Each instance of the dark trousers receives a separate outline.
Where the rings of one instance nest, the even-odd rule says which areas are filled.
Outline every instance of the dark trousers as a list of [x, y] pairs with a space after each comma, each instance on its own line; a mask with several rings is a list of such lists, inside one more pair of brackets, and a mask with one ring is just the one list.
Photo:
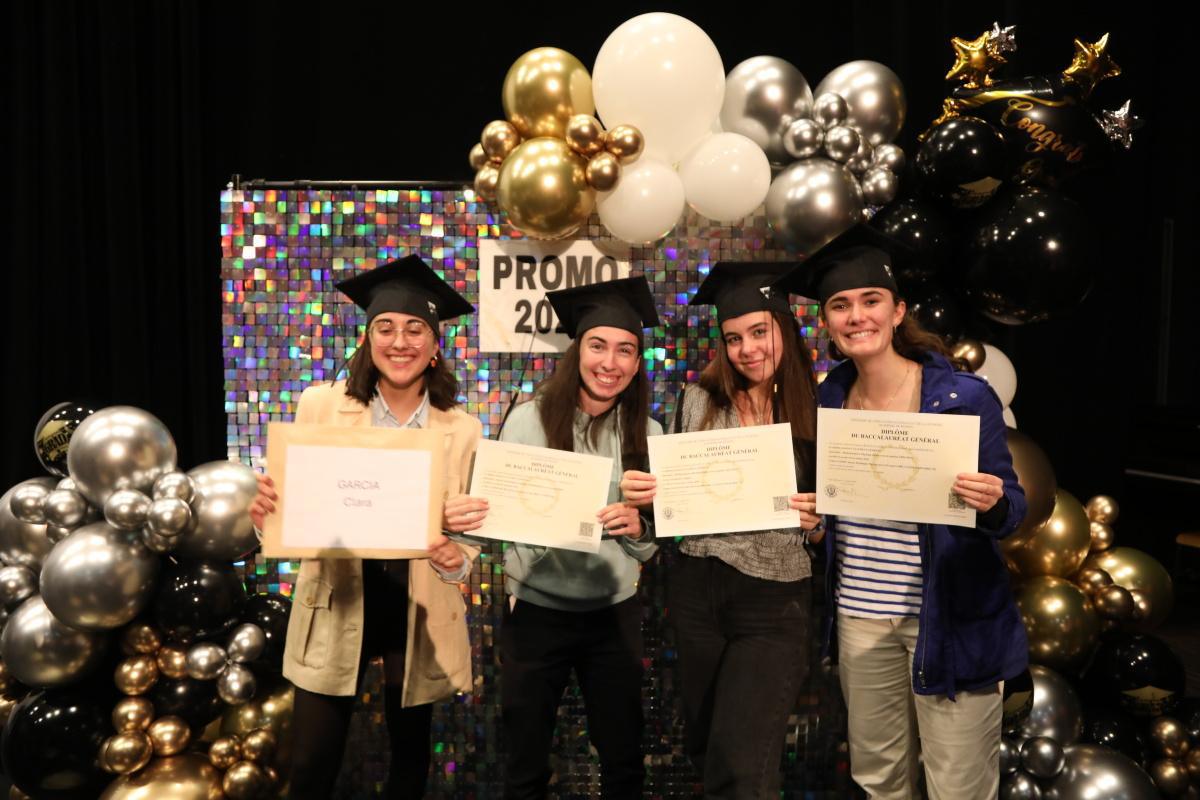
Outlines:
[[[433, 704], [402, 708], [402, 692], [407, 635], [407, 588], [408, 566], [406, 561], [369, 561], [364, 561], [364, 632], [357, 687], [361, 691], [363, 674], [372, 657], [382, 656], [385, 682], [384, 706], [391, 751], [390, 771], [385, 796], [394, 800], [423, 798], [431, 760], [430, 739]], [[290, 774], [289, 800], [326, 800], [332, 796], [345, 753], [345, 744], [356, 697], [321, 695], [296, 687], [293, 720], [293, 762]]]
[[608, 608], [585, 612], [558, 611], [518, 600], [511, 610], [506, 606], [501, 638], [501, 689], [503, 731], [506, 750], [505, 798], [545, 798], [550, 775], [549, 758], [557, 708], [574, 669], [585, 701], [588, 734], [599, 755], [602, 798], [640, 798], [644, 776], [642, 752], [643, 717], [641, 699], [642, 660], [641, 609], [636, 596]]
[[715, 558], [698, 558], [681, 554], [668, 573], [668, 606], [675, 631], [688, 756], [703, 777], [705, 798], [778, 798], [780, 789], [780, 764], [787, 723], [808, 670], [811, 581], [779, 582], [751, 577]]

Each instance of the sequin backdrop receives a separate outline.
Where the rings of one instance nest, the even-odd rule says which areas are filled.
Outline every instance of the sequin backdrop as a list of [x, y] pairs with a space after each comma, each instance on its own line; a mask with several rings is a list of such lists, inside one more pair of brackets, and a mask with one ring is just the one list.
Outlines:
[[[292, 419], [301, 391], [311, 383], [333, 379], [356, 346], [365, 322], [361, 311], [341, 298], [334, 286], [339, 280], [411, 252], [419, 252], [460, 294], [477, 304], [478, 241], [516, 236], [492, 207], [478, 200], [469, 189], [226, 189], [221, 195], [224, 381], [228, 457], [258, 466], [264, 454], [267, 422]], [[632, 274], [644, 274], [651, 284], [664, 324], [648, 337], [644, 358], [652, 383], [652, 415], [669, 420], [680, 383], [693, 380], [712, 356], [717, 330], [707, 310], [685, 306], [712, 264], [721, 260], [781, 260], [787, 254], [773, 247], [764, 217], [755, 215], [734, 228], [689, 214], [671, 235], [655, 245], [632, 250]], [[499, 726], [497, 635], [504, 595], [501, 545], [485, 550], [463, 591], [468, 604], [476, 692], [439, 705], [435, 711], [433, 797], [500, 798], [504, 746]], [[646, 657], [643, 699], [646, 719], [647, 797], [690, 797], [699, 795], [698, 779], [683, 754], [682, 724], [677, 707], [675, 650], [666, 618], [664, 579], [674, 555], [670, 544], [644, 569], [641, 590]], [[818, 664], [820, 625], [814, 625], [810, 676], [789, 724], [783, 765], [786, 797], [845, 797], [844, 715], [835, 682]], [[446, 328], [442, 347], [456, 369], [464, 410], [482, 419], [485, 435], [493, 438], [515, 388], [527, 392], [554, 367], [554, 357], [478, 353], [475, 319]], [[371, 669], [352, 728], [338, 798], [378, 797], [387, 773], [386, 739], [377, 673]], [[581, 698], [572, 684], [561, 707], [554, 749], [552, 794], [563, 798], [598, 796], [597, 760], [588, 746]], [[245, 565], [249, 591], [290, 593], [299, 563], [258, 557]], [[819, 373], [829, 367], [814, 305], [799, 305], [796, 310]], [[580, 237], [601, 239], [607, 234], [594, 216]]]

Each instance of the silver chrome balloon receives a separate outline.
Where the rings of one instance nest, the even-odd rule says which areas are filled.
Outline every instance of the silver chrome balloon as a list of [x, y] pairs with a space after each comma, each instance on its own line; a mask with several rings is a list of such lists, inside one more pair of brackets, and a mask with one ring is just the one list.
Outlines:
[[906, 162], [905, 152], [897, 145], [890, 143], [883, 143], [874, 148], [872, 160], [873, 165], [886, 168], [898, 174], [902, 171]]
[[47, 495], [44, 507], [46, 522], [51, 525], [72, 529], [84, 523], [87, 519], [89, 508], [87, 501], [81, 494], [73, 490], [56, 488]]
[[1049, 779], [1055, 777], [1063, 768], [1065, 761], [1063, 747], [1055, 741], [1047, 737], [1034, 737], [1027, 740], [1021, 747], [1021, 765], [1024, 770], [1039, 779]]
[[110, 495], [104, 506], [104, 518], [112, 527], [127, 531], [137, 530], [145, 525], [152, 502], [149, 497], [141, 492], [130, 489], [121, 489]]
[[217, 461], [195, 467], [187, 473], [195, 487], [195, 496], [192, 502], [192, 523], [182, 535], [175, 551], [184, 557], [213, 559], [229, 561], [240, 559], [260, 546], [249, 515], [249, 506], [257, 494], [258, 486], [254, 471], [243, 464], [226, 461]]
[[1096, 800], [1100, 799], [1125, 800], [1158, 800], [1160, 795], [1149, 775], [1128, 757], [1112, 749], [1092, 744], [1081, 744], [1065, 748], [1065, 766], [1051, 784], [1047, 792], [1057, 800]]
[[44, 507], [46, 499], [51, 490], [45, 483], [35, 480], [22, 483], [13, 488], [10, 503], [12, 514], [20, 521], [31, 524], [42, 524], [46, 522]]
[[845, 162], [847, 167], [856, 175], [861, 175], [867, 171], [872, 165], [874, 148], [865, 137], [860, 136], [858, 150]]
[[795, 120], [808, 117], [811, 113], [813, 97], [807, 81], [796, 67], [784, 59], [772, 56], [756, 56], [742, 62], [731, 70], [726, 79], [724, 100], [720, 115], [721, 126], [724, 131], [738, 133], [748, 137], [763, 149], [772, 163], [783, 163], [789, 160], [784, 144], [784, 133]]
[[815, 91], [818, 98], [825, 93], [835, 93], [843, 98], [848, 108], [846, 121], [857, 128], [874, 145], [892, 141], [902, 128], [906, 114], [906, 100], [903, 86], [894, 72], [884, 65], [874, 61], [860, 60], [844, 64], [831, 71], [820, 83]]
[[14, 565], [0, 568], [0, 605], [10, 610], [14, 609], [30, 597], [38, 592], [38, 576], [33, 570], [26, 566]]
[[1002, 777], [999, 795], [1000, 800], [1042, 800], [1043, 796], [1039, 785], [1033, 776], [1021, 771]]
[[144, 528], [140, 533], [140, 537], [144, 546], [151, 551], [158, 554], [164, 554], [173, 552], [180, 540], [179, 537], [169, 537], [161, 536], [155, 533], [148, 528]]
[[63, 527], [49, 524], [46, 527], [46, 537], [52, 544], [56, 544], [64, 539], [73, 532], [74, 528]]
[[101, 634], [79, 630], [68, 626], [56, 619], [39, 596], [34, 596], [25, 601], [10, 617], [0, 638], [0, 655], [10, 674], [22, 684], [39, 687], [57, 687], [75, 682], [100, 664], [104, 654], [106, 638]]
[[74, 480], [69, 477], [65, 477], [58, 481], [55, 487], [58, 490], [67, 490], [77, 492], [78, 490]]
[[813, 156], [820, 152], [824, 137], [824, 130], [819, 123], [811, 119], [796, 119], [787, 129], [783, 136], [783, 145], [786, 152], [794, 158], [801, 159]]
[[1001, 775], [1007, 775], [1016, 772], [1021, 765], [1020, 750], [1012, 741], [1007, 738], [1002, 738], [1001, 741], [999, 755], [999, 766]]
[[1013, 738], [1022, 745], [1028, 739], [1035, 737], [1049, 737], [1064, 747], [1077, 741], [1082, 731], [1082, 706], [1076, 691], [1067, 680], [1052, 670], [1042, 665], [1030, 665], [1034, 688], [1033, 705], [1027, 717], [1018, 725]]
[[885, 205], [894, 199], [898, 191], [898, 180], [896, 175], [889, 170], [879, 167], [871, 167], [861, 178], [860, 183], [863, 194], [864, 201], [871, 205]]
[[[12, 493], [23, 484], [18, 484], [0, 496], [0, 562], [28, 566], [37, 569], [53, 545], [46, 535], [47, 527], [45, 523], [39, 524], [27, 523], [16, 518], [12, 513], [11, 504]], [[55, 479], [51, 477], [40, 477], [22, 483], [39, 482], [49, 490], [54, 486]]]
[[227, 656], [225, 649], [213, 643], [201, 643], [195, 645], [188, 650], [186, 658], [186, 669], [189, 677], [196, 680], [214, 680], [226, 666]]
[[247, 668], [238, 664], [231, 664], [224, 669], [217, 678], [217, 692], [222, 701], [231, 705], [239, 705], [253, 699], [256, 691], [256, 680], [254, 674]]
[[155, 482], [152, 492], [152, 499], [157, 500], [175, 498], [190, 503], [194, 496], [194, 485], [188, 475], [182, 472], [173, 472], [164, 475]]
[[266, 638], [264, 632], [259, 626], [252, 623], [245, 623], [234, 629], [228, 641], [227, 648], [228, 657], [231, 661], [244, 664], [255, 661], [261, 657], [266, 647]]
[[67, 460], [70, 476], [76, 483], [78, 490], [94, 505], [102, 508], [112, 492], [127, 488], [149, 493], [158, 478], [176, 469], [176, 446], [168, 430], [162, 422], [147, 412], [131, 406], [116, 406], [99, 410], [82, 422], [73, 435], [69, 446]]
[[857, 152], [862, 137], [854, 128], [844, 125], [836, 125], [826, 130], [823, 148], [827, 156], [836, 161], [844, 163]]
[[845, 100], [839, 94], [831, 92], [818, 92], [813, 105], [812, 117], [824, 129], [829, 129], [846, 121], [849, 109]]
[[40, 585], [42, 596], [51, 612], [65, 624], [84, 630], [105, 630], [120, 627], [132, 621], [145, 607], [151, 598], [159, 568], [159, 558], [140, 544], [138, 534], [116, 529], [104, 522], [95, 522], [78, 529], [57, 545], [46, 559], [42, 569]]
[[153, 501], [146, 519], [146, 528], [157, 536], [166, 537], [173, 537], [183, 533], [191, 522], [192, 514], [191, 507], [182, 499], [169, 497]]
[[806, 257], [860, 221], [863, 209], [862, 193], [857, 180], [844, 165], [822, 158], [810, 158], [790, 164], [772, 182], [766, 200], [766, 216], [778, 242]]

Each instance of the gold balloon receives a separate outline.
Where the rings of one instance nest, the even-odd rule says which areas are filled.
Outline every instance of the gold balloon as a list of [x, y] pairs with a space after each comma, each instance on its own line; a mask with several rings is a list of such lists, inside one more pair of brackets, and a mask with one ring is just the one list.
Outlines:
[[1097, 611], [1101, 617], [1110, 620], [1125, 621], [1133, 618], [1135, 611], [1135, 603], [1132, 594], [1124, 587], [1113, 585], [1100, 588], [1093, 594], [1092, 599]]
[[14, 708], [20, 701], [18, 698], [12, 697], [7, 694], [0, 694], [0, 728], [6, 725], [8, 720], [11, 715]]
[[156, 759], [136, 774], [123, 776], [110, 784], [101, 796], [99, 800], [223, 800], [221, 774], [201, 755], [188, 753], [166, 758]]
[[280, 680], [272, 684], [261, 685], [254, 699], [242, 705], [229, 708], [222, 719], [222, 732], [226, 735], [235, 735], [243, 738], [257, 729], [266, 729], [275, 734], [277, 742], [273, 764], [286, 774], [291, 764], [292, 726], [294, 699], [294, 687], [286, 681]]
[[579, 114], [572, 117], [568, 122], [565, 133], [565, 139], [570, 147], [578, 154], [587, 158], [603, 151], [606, 143], [606, 136], [602, 125], [595, 117], [585, 114]]
[[159, 670], [165, 676], [172, 679], [182, 679], [187, 677], [186, 662], [186, 650], [175, 646], [164, 646], [158, 651], [156, 659]]
[[236, 736], [226, 736], [218, 739], [211, 744], [209, 751], [209, 759], [213, 766], [223, 771], [228, 769], [234, 764], [241, 760], [241, 746]]
[[177, 716], [165, 716], [157, 719], [150, 725], [147, 732], [154, 746], [154, 752], [156, 756], [171, 756], [183, 752], [191, 741], [191, 732], [187, 723], [181, 718]]
[[483, 148], [482, 144], [476, 143], [471, 149], [469, 153], [469, 162], [472, 170], [479, 170], [484, 164], [488, 163], [488, 158], [486, 153]]
[[0, 659], [0, 694], [8, 693], [16, 684], [15, 680], [12, 676], [4, 662]]
[[1115, 543], [1115, 534], [1111, 525], [1105, 523], [1090, 521], [1089, 527], [1091, 538], [1091, 551], [1096, 552], [1107, 550]]
[[266, 794], [271, 788], [271, 781], [263, 770], [257, 765], [247, 761], [242, 761], [235, 764], [227, 770], [224, 776], [222, 786], [227, 797], [231, 800], [258, 800]]
[[591, 158], [587, 165], [585, 175], [588, 184], [597, 191], [609, 191], [615, 188], [619, 181], [621, 169], [619, 160], [609, 152], [602, 152]]
[[277, 744], [277, 738], [274, 733], [267, 729], [256, 729], [245, 736], [242, 742], [242, 753], [244, 759], [262, 765], [268, 765], [272, 760]]
[[1190, 778], [1193, 783], [1200, 783], [1200, 748], [1189, 750], [1184, 763]]
[[32, 798], [15, 786], [11, 786], [9, 791], [8, 800], [32, 800]]
[[591, 75], [581, 62], [571, 54], [555, 47], [540, 47], [524, 53], [512, 64], [505, 78], [502, 90], [502, 102], [506, 118], [512, 123], [524, 138], [543, 137], [563, 138], [568, 120], [578, 114], [595, 114]]
[[986, 352], [982, 343], [974, 339], [965, 338], [960, 340], [953, 348], [953, 356], [964, 361], [972, 372], [978, 370], [983, 363], [986, 356]]
[[645, 144], [643, 135], [639, 129], [630, 125], [617, 125], [608, 131], [606, 147], [607, 151], [617, 157], [622, 165], [628, 165], [637, 160], [643, 152]]
[[281, 786], [281, 777], [277, 770], [271, 767], [263, 767], [264, 772], [270, 782], [273, 789]]
[[1127, 547], [1113, 547], [1107, 550], [1090, 554], [1083, 566], [1105, 570], [1111, 577], [1114, 583], [1129, 590], [1134, 597], [1135, 605], [1134, 621], [1125, 626], [1143, 632], [1147, 632], [1159, 626], [1169, 615], [1173, 607], [1174, 595], [1171, 578], [1166, 569], [1156, 559], [1141, 551]]
[[1190, 781], [1186, 767], [1178, 761], [1171, 759], [1162, 759], [1152, 763], [1149, 768], [1149, 772], [1160, 793], [1168, 797], [1176, 797], [1181, 796], [1187, 791]]
[[1026, 517], [1021, 526], [1009, 539], [1030, 533], [1047, 520], [1054, 509], [1057, 489], [1055, 473], [1046, 454], [1029, 436], [1010, 428], [1007, 432], [1007, 442], [1013, 461], [1013, 467], [1026, 497], [1027, 505]]
[[139, 623], [135, 622], [126, 627], [121, 636], [121, 648], [124, 653], [129, 656], [141, 654], [154, 654], [162, 645], [161, 635], [156, 628], [147, 623]]
[[147, 692], [157, 681], [159, 672], [155, 657], [148, 655], [138, 655], [126, 659], [118, 664], [115, 674], [115, 683], [119, 691], [127, 695], [141, 695]]
[[504, 120], [496, 120], [487, 124], [483, 130], [480, 141], [483, 151], [491, 162], [497, 165], [503, 162], [520, 143], [521, 136], [512, 124]]
[[1181, 722], [1171, 717], [1158, 717], [1152, 721], [1149, 731], [1149, 736], [1158, 754], [1168, 759], [1181, 759], [1189, 752], [1189, 740], [1187, 731]]
[[481, 199], [488, 202], [495, 201], [500, 173], [499, 169], [493, 164], [487, 163], [479, 169], [474, 180], [474, 190]]
[[497, 197], [500, 208], [507, 213], [510, 224], [530, 237], [538, 239], [560, 239], [571, 235], [588, 220], [594, 204], [594, 195], [585, 178], [586, 162], [571, 150], [564, 140], [544, 137], [524, 141], [504, 163], [500, 172]]
[[1096, 641], [1100, 626], [1098, 618], [1092, 603], [1083, 590], [1067, 580], [1051, 576], [1036, 576], [1016, 586], [1016, 600], [1029, 640], [1030, 660], [1066, 673], [1075, 672], [1085, 663]]
[[145, 731], [154, 719], [155, 711], [153, 704], [148, 698], [140, 697], [126, 697], [116, 703], [112, 713], [112, 724], [118, 733]]
[[1113, 582], [1111, 577], [1104, 570], [1084, 567], [1075, 575], [1075, 583], [1081, 587], [1087, 594], [1092, 594], [1107, 586], [1111, 586]]
[[1056, 492], [1054, 510], [1044, 523], [1031, 531], [1020, 530], [1000, 542], [1001, 552], [1011, 572], [1021, 577], [1031, 577], [1037, 575], [1051, 575], [1063, 577], [1074, 574], [1083, 563], [1089, 552], [1091, 540], [1088, 520], [1080, 503], [1066, 491], [1061, 489]]
[[1110, 525], [1116, 522], [1119, 514], [1119, 507], [1116, 501], [1111, 497], [1103, 495], [1097, 495], [1088, 500], [1086, 507], [1088, 516], [1092, 521]]
[[139, 732], [118, 733], [106, 740], [101, 747], [99, 760], [102, 768], [109, 772], [124, 775], [138, 770], [146, 765], [154, 754], [152, 743], [146, 734]]

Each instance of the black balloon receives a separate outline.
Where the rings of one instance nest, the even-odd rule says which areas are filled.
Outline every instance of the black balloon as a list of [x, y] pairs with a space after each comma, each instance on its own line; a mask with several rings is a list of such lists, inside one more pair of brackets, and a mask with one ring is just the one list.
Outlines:
[[1182, 723], [1193, 748], [1200, 746], [1200, 697], [1182, 697], [1171, 714]]
[[80, 424], [97, 410], [91, 403], [76, 401], [64, 401], [53, 406], [42, 415], [35, 428], [34, 437], [35, 452], [39, 461], [48, 472], [60, 477], [67, 477], [67, 453], [70, 439]]
[[158, 627], [171, 639], [184, 644], [223, 635], [238, 623], [246, 598], [245, 589], [234, 567], [229, 563], [204, 560], [185, 560], [175, 563], [168, 563], [160, 576], [158, 589], [152, 605]]
[[291, 601], [282, 595], [274, 594], [257, 594], [247, 600], [242, 615], [242, 622], [256, 624], [263, 630], [267, 643], [263, 656], [259, 659], [259, 663], [267, 664], [277, 669], [281, 668], [291, 605]]
[[1076, 307], [1085, 297], [1091, 286], [1091, 267], [1095, 258], [1095, 245], [1090, 224], [1083, 210], [1074, 202], [1051, 190], [1026, 189], [999, 195], [981, 214], [979, 225], [967, 238], [960, 267], [962, 289], [970, 304], [991, 319], [1005, 324], [1016, 325], [1046, 320]]
[[951, 249], [951, 236], [949, 228], [938, 211], [929, 203], [913, 198], [908, 198], [895, 201], [881, 208], [871, 219], [869, 225], [906, 244], [914, 255], [897, 263], [897, 279], [902, 283], [920, 282], [932, 278], [949, 260]]
[[48, 690], [29, 696], [14, 708], [3, 734], [2, 752], [5, 771], [15, 786], [31, 797], [53, 800], [94, 800], [113, 777], [102, 771], [97, 762], [97, 753], [104, 740], [114, 733], [110, 719], [112, 703], [107, 695], [71, 688]]
[[1147, 760], [1147, 748], [1146, 741], [1142, 734], [1142, 724], [1131, 715], [1118, 709], [1101, 706], [1089, 706], [1085, 711], [1081, 741], [1094, 743], [1115, 749], [1144, 766]]
[[934, 128], [922, 144], [914, 160], [916, 173], [923, 189], [932, 196], [946, 200], [958, 208], [975, 208], [986, 202], [994, 195], [1006, 176], [1006, 154], [1004, 138], [992, 124], [976, 117], [965, 116], [948, 120]]
[[206, 726], [221, 715], [225, 707], [218, 694], [216, 680], [196, 680], [191, 678], [171, 679], [160, 675], [149, 694], [155, 708], [156, 717], [177, 716], [182, 718], [194, 729], [200, 729]]
[[1032, 676], [1029, 670], [1025, 669], [1022, 673], [1012, 679], [1004, 681], [1002, 713], [1002, 728], [1006, 731], [1019, 727], [1028, 717], [1032, 710], [1034, 687]]
[[914, 318], [927, 330], [937, 334], [948, 340], [956, 340], [962, 336], [964, 329], [964, 323], [957, 298], [943, 290], [936, 282], [930, 282], [900, 285], [900, 289], [907, 306], [907, 313]]
[[1083, 678], [1083, 690], [1089, 703], [1121, 709], [1137, 717], [1146, 718], [1172, 714], [1184, 691], [1185, 675], [1182, 661], [1162, 640], [1150, 635], [1113, 632], [1104, 636]]

